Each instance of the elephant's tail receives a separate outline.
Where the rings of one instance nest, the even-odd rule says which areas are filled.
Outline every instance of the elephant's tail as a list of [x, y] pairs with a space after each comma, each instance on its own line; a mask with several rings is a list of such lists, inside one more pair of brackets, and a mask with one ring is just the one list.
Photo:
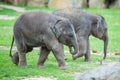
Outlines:
[[9, 56], [12, 57], [12, 49], [14, 41], [14, 37], [13, 37], [10, 49], [10, 53]]

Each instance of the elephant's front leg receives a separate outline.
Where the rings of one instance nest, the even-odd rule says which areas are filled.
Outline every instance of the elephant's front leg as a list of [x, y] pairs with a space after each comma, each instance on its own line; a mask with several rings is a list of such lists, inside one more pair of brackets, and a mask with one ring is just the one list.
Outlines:
[[[63, 55], [65, 60], [67, 60], [67, 58], [65, 54], [65, 51], [63, 50]], [[62, 50], [63, 48], [64, 50], [64, 45], [62, 45]]]
[[26, 67], [27, 66], [26, 57], [26, 53], [22, 52], [18, 52], [19, 58], [19, 63], [20, 67]]
[[57, 43], [53, 46], [52, 51], [55, 57], [58, 62], [58, 65], [60, 69], [66, 69], [67, 68], [65, 63], [64, 56], [64, 51], [62, 45], [63, 44]]
[[37, 66], [43, 68], [44, 66], [44, 62], [45, 62], [47, 58], [49, 53], [50, 53], [50, 49], [49, 51], [46, 47], [41, 47], [41, 51], [39, 57], [38, 63]]
[[87, 51], [85, 55], [85, 61], [88, 61], [86, 62], [91, 61], [90, 54], [90, 48], [89, 41], [89, 37], [87, 40]]

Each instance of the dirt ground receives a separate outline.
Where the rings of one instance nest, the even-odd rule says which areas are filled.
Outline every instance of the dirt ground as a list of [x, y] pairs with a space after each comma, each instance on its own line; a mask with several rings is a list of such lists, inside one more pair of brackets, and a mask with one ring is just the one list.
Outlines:
[[22, 79], [25, 80], [58, 80], [56, 78], [52, 78], [44, 77], [29, 77], [31, 78], [26, 77]]

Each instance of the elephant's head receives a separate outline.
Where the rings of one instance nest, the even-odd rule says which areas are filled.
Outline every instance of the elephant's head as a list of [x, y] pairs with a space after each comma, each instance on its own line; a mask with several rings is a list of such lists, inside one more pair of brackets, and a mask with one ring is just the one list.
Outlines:
[[91, 30], [93, 36], [94, 36], [104, 41], [104, 58], [103, 59], [107, 58], [106, 57], [107, 50], [108, 42], [108, 34], [107, 25], [105, 20], [104, 17], [100, 16], [97, 16], [95, 20], [93, 20], [92, 26], [92, 30], [91, 28], [92, 32]]
[[69, 46], [71, 54], [75, 54], [78, 53], [79, 49], [78, 51], [79, 48], [78, 47], [76, 35], [72, 24], [71, 23], [68, 19], [60, 18], [62, 19], [57, 20], [55, 23], [53, 28], [52, 29], [59, 41], [60, 42], [68, 46]]

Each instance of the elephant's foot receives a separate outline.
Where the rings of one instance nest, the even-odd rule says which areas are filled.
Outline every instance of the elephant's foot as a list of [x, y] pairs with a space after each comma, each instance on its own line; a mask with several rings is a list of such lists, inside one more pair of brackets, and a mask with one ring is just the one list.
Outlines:
[[27, 67], [27, 64], [23, 62], [24, 63], [20, 63], [19, 65], [22, 69], [23, 68]]
[[65, 63], [59, 63], [59, 69], [63, 70], [67, 69], [67, 67]]
[[64, 60], [67, 60], [67, 57], [64, 57]]
[[85, 54], [74, 54], [76, 55], [72, 55], [73, 60], [77, 60], [76, 59], [83, 56]]
[[72, 55], [73, 60], [76, 60], [78, 57], [78, 55]]
[[75, 60], [77, 59], [77, 56], [76, 58], [73, 54], [72, 57], [72, 59]]
[[18, 65], [19, 61], [17, 61], [17, 58], [12, 58], [12, 62], [17, 65]]
[[42, 64], [37, 65], [38, 68], [44, 68], [44, 65]]
[[11, 58], [13, 63], [17, 65], [18, 65], [19, 61], [18, 52], [17, 52], [14, 54], [13, 55]]
[[62, 70], [63, 70], [67, 69], [67, 66], [65, 65], [63, 66], [59, 66], [59, 69]]
[[86, 53], [84, 57], [85, 57], [84, 61], [87, 62], [88, 62], [92, 61], [90, 55], [90, 53]]
[[88, 62], [93, 61], [90, 59], [86, 59], [83, 61]]
[[25, 59], [23, 59], [19, 61], [19, 66], [23, 68], [27, 67], [27, 63]]

